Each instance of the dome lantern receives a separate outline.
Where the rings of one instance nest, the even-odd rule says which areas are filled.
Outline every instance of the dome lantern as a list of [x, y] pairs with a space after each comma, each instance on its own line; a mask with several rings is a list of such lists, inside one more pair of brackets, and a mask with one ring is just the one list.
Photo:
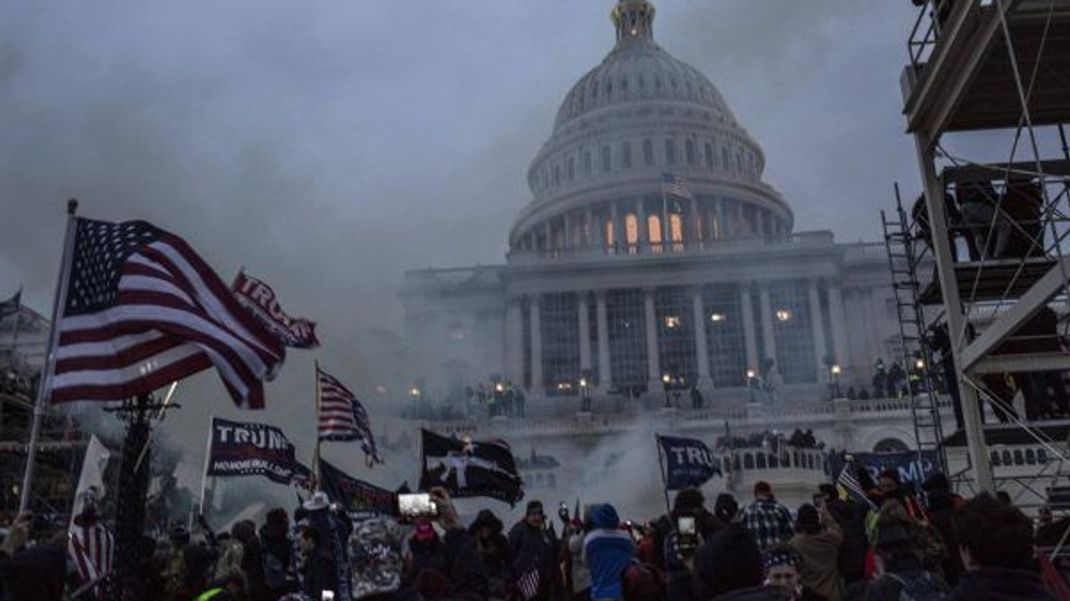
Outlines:
[[654, 6], [645, 0], [620, 0], [610, 15], [616, 27], [618, 47], [629, 43], [640, 42], [648, 42], [653, 40], [653, 23], [655, 12]]

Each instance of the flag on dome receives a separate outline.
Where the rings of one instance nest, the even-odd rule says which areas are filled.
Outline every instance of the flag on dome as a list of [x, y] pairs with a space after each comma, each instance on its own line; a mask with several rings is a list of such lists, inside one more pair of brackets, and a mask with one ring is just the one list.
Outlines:
[[281, 341], [242, 308], [217, 274], [183, 239], [141, 220], [117, 223], [77, 218], [66, 272], [65, 294], [57, 318], [58, 340], [55, 350], [55, 364], [48, 392], [52, 402], [121, 400], [141, 395], [214, 366], [237, 406], [263, 408], [263, 380], [272, 378], [286, 357]]
[[319, 406], [318, 425], [318, 440], [339, 441], [360, 440], [363, 451], [370, 462], [382, 463], [383, 461], [377, 450], [368, 415], [361, 403], [341, 382], [316, 366]]
[[674, 175], [669, 173], [662, 173], [662, 191], [666, 194], [683, 198], [694, 200], [694, 196], [687, 181], [683, 178]]

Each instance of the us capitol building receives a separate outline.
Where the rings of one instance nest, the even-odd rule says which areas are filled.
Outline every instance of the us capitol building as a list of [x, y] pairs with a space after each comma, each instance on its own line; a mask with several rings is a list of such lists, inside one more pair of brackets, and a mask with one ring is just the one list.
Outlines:
[[[607, 439], [636, 435], [645, 456], [653, 455], [652, 431], [713, 438], [726, 432], [809, 429], [830, 446], [857, 452], [914, 448], [914, 430], [908, 399], [846, 400], [844, 391], [870, 389], [875, 361], [901, 359], [895, 304], [884, 243], [836, 243], [831, 231], [796, 231], [790, 202], [762, 179], [766, 158], [712, 83], [700, 71], [667, 53], [654, 39], [654, 7], [644, 0], [620, 0], [611, 12], [616, 44], [601, 63], [581, 77], [563, 99], [548, 138], [532, 161], [526, 177], [532, 196], [508, 232], [508, 252], [504, 265], [407, 271], [400, 293], [405, 310], [405, 362], [417, 373], [417, 393], [439, 397], [494, 380], [525, 390], [527, 418], [477, 418], [433, 425], [438, 430], [507, 437], [518, 454], [550, 454], [547, 473], [528, 476], [529, 487], [597, 486], [599, 470], [629, 460], [630, 449], [606, 450]], [[792, 499], [809, 500], [810, 489], [824, 479], [819, 459], [772, 467], [756, 457], [747, 458], [745, 480], [769, 479]], [[697, 386], [705, 403], [692, 410], [691, 389]], [[593, 410], [580, 412], [582, 395], [593, 398]], [[675, 408], [658, 410], [669, 399]]]

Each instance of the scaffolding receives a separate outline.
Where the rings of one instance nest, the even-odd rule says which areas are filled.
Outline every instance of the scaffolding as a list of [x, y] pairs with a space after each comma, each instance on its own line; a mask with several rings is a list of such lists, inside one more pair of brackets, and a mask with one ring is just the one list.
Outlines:
[[[1067, 456], [1064, 440], [1056, 442], [1034, 423], [1041, 417], [1031, 410], [1024, 417], [1014, 414], [1007, 373], [1031, 403], [1054, 398], [1066, 387], [1061, 375], [1070, 368], [1070, 353], [1065, 352], [1066, 315], [1056, 315], [1052, 305], [1067, 302], [1070, 266], [1066, 236], [1070, 233], [1070, 161], [1062, 125], [1070, 119], [1070, 0], [925, 0], [908, 41], [909, 62], [901, 78], [908, 130], [914, 138], [925, 200], [911, 213], [924, 215], [936, 278], [913, 300], [942, 309], [940, 319], [947, 329], [961, 401], [963, 427], [975, 491], [995, 492], [996, 484], [986, 444], [983, 414], [985, 407], [1015, 424], [1047, 448], [1060, 466]], [[999, 160], [971, 157], [993, 150], [992, 142], [958, 153], [949, 151], [948, 134], [964, 134], [996, 130], [1007, 138], [1007, 148]]]

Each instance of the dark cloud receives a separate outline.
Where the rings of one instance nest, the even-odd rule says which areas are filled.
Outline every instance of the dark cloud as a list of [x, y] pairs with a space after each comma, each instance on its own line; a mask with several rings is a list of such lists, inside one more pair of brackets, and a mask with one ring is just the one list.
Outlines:
[[[501, 262], [510, 221], [528, 199], [525, 180], [528, 163], [548, 134], [558, 103], [575, 80], [603, 57], [613, 43], [608, 1], [478, 2], [326, 2], [312, 5], [273, 1], [135, 3], [106, 0], [101, 2], [5, 3], [0, 10], [0, 292], [24, 282], [31, 304], [47, 308], [58, 261], [64, 200], [77, 195], [85, 214], [108, 219], [144, 218], [184, 236], [227, 278], [242, 265], [274, 285], [289, 308], [319, 320], [326, 345], [320, 355], [356, 383], [366, 376], [356, 335], [365, 327], [400, 328], [401, 315], [394, 293], [404, 268]], [[916, 180], [911, 141], [903, 133], [897, 77], [905, 58], [904, 39], [914, 13], [908, 3], [661, 0], [656, 37], [669, 51], [707, 72], [767, 154], [767, 177], [796, 209], [798, 229], [833, 229], [842, 238], [877, 237], [876, 207], [888, 203], [893, 179]], [[260, 420], [301, 418], [293, 437], [307, 444], [311, 436], [311, 355], [294, 353]], [[198, 455], [210, 405], [234, 417], [213, 374], [185, 383], [178, 394], [193, 408], [169, 422], [177, 439]]]

